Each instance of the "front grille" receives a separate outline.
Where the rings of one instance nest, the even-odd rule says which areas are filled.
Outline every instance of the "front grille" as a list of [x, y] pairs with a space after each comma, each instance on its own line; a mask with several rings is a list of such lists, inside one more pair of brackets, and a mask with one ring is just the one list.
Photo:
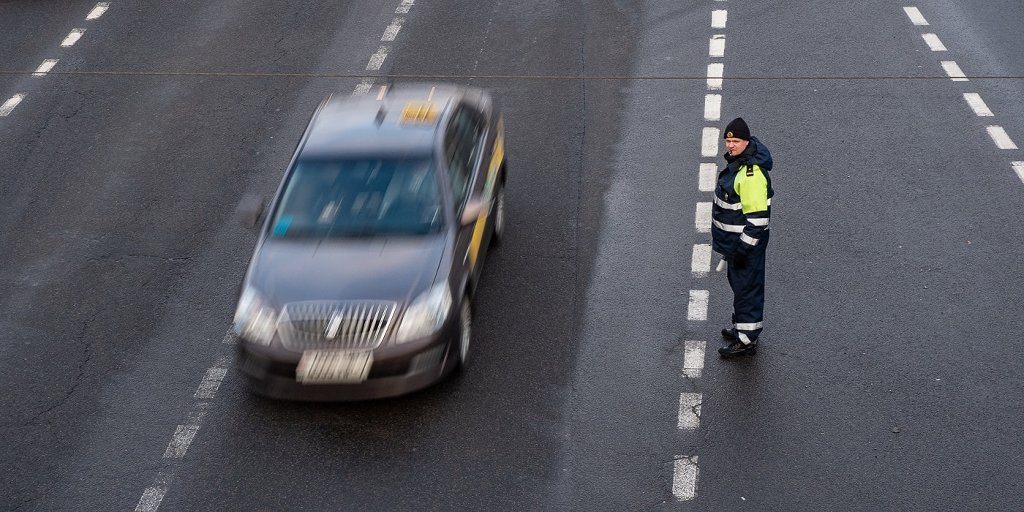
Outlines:
[[327, 349], [372, 349], [378, 347], [383, 341], [395, 316], [398, 303], [385, 301], [349, 301], [343, 302], [321, 301], [286, 303], [279, 320], [278, 332], [284, 346], [292, 350]]

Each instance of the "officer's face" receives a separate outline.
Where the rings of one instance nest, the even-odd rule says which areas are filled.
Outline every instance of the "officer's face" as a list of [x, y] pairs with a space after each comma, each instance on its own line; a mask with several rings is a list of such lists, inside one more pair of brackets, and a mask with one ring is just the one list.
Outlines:
[[738, 156], [748, 147], [749, 141], [743, 139], [735, 138], [725, 138], [725, 145], [728, 152], [731, 156]]

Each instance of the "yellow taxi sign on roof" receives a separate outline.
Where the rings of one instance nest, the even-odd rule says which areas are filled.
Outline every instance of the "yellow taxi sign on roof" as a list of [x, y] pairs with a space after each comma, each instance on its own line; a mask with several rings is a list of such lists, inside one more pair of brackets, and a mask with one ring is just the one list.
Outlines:
[[437, 110], [435, 105], [431, 102], [419, 102], [411, 101], [406, 103], [400, 115], [400, 122], [405, 123], [433, 123], [437, 117]]

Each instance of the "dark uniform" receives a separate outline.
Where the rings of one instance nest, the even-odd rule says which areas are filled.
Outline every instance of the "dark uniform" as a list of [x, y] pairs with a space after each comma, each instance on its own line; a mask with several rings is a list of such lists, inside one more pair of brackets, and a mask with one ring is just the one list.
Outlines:
[[773, 193], [769, 172], [772, 167], [772, 158], [768, 149], [756, 137], [752, 137], [741, 118], [729, 124], [730, 128], [738, 121], [742, 127], [735, 132], [727, 128], [725, 138], [741, 138], [749, 141], [747, 148], [735, 157], [726, 153], [727, 166], [719, 174], [715, 192], [712, 227], [713, 247], [728, 263], [728, 280], [734, 294], [733, 328], [723, 330], [722, 336], [734, 342], [727, 348], [719, 349], [723, 357], [756, 352], [757, 339], [763, 328], [765, 257], [769, 237], [770, 204]]

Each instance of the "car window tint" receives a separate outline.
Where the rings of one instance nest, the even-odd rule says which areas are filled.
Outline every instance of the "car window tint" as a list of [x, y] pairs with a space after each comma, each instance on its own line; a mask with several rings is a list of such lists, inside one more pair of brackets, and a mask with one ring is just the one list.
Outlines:
[[467, 107], [460, 107], [453, 115], [446, 138], [446, 152], [448, 156], [450, 186], [454, 197], [456, 208], [460, 208], [467, 198], [469, 185], [472, 179], [472, 165], [475, 160], [479, 137], [482, 130], [479, 120]]

